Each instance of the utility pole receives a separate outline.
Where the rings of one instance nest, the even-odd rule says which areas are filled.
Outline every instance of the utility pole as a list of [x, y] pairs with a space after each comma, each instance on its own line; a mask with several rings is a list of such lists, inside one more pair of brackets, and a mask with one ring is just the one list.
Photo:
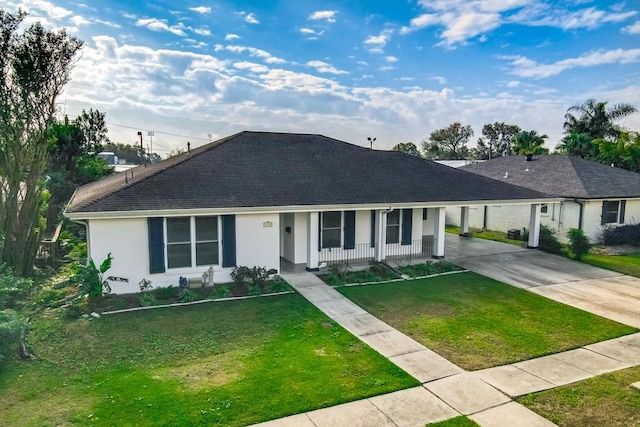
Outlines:
[[143, 136], [141, 131], [138, 131], [137, 134], [139, 136], [140, 144], [140, 158], [141, 164], [144, 164], [143, 147]]
[[151, 130], [147, 132], [150, 139], [150, 144], [149, 153], [148, 153], [150, 157], [153, 154], [153, 150], [152, 139], [155, 133], [153, 133], [155, 132]]

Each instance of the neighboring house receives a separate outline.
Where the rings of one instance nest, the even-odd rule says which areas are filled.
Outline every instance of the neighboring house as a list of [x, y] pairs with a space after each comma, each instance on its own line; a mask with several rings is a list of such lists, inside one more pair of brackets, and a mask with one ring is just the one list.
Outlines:
[[[594, 242], [600, 241], [604, 228], [617, 226], [623, 224], [634, 224], [640, 221], [640, 174], [571, 156], [563, 155], [533, 156], [530, 162], [523, 156], [508, 156], [495, 158], [485, 162], [464, 166], [460, 169], [486, 177], [553, 195], [562, 198], [559, 202], [542, 205], [541, 223], [556, 231], [558, 237], [563, 241], [567, 240], [567, 232], [572, 228], [580, 228]], [[503, 231], [528, 227], [529, 213], [527, 208], [497, 204], [490, 204], [485, 207], [473, 208], [470, 217], [471, 227]], [[446, 223], [459, 224], [458, 216], [455, 209], [448, 209]]]
[[434, 162], [444, 165], [452, 167], [457, 168], [471, 164], [483, 162], [487, 160], [435, 160]]
[[[281, 266], [300, 264], [310, 270], [317, 270], [321, 263], [342, 260], [383, 260], [403, 253], [440, 258], [444, 256], [445, 207], [450, 205], [523, 204], [532, 212], [531, 219], [534, 226], [539, 222], [541, 204], [559, 200], [539, 192], [481, 177], [398, 152], [371, 150], [319, 135], [257, 132], [242, 132], [156, 164], [144, 166], [80, 187], [72, 197], [65, 215], [72, 220], [86, 224], [89, 255], [98, 264], [111, 252], [114, 259], [110, 275], [128, 279], [128, 283], [112, 283], [114, 292], [135, 292], [139, 281], [144, 278], [151, 280], [154, 286], [177, 285], [179, 276], [197, 278], [213, 264], [216, 282], [229, 281], [232, 266], [260, 266], [281, 271]], [[535, 234], [529, 245], [538, 246]]]

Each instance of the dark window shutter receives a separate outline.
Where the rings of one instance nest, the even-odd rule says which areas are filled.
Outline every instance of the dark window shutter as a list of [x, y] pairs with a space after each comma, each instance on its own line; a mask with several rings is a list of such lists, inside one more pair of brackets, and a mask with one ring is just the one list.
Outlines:
[[355, 238], [356, 216], [356, 211], [345, 211], [344, 214], [344, 249], [355, 249]]
[[235, 230], [236, 220], [235, 215], [222, 215], [222, 267], [232, 267], [236, 266], [236, 234]]
[[608, 203], [607, 201], [603, 201], [602, 205], [601, 220], [601, 225], [606, 225], [607, 207]]
[[425, 221], [428, 219], [428, 208], [423, 208], [422, 211], [422, 220]]
[[149, 257], [149, 270], [150, 274], [165, 272], [164, 249], [164, 219], [160, 217], [148, 217], [148, 235]]
[[371, 210], [371, 236], [370, 245], [371, 247], [375, 247], [376, 226], [376, 212], [375, 210]]
[[620, 224], [624, 224], [625, 220], [624, 219], [625, 216], [626, 200], [622, 200], [621, 202], [620, 200], [619, 222]]
[[401, 245], [410, 245], [412, 236], [412, 209], [402, 209], [402, 234]]
[[[318, 214], [318, 252], [321, 252], [322, 248], [322, 231], [323, 213], [321, 212], [319, 213]], [[313, 216], [316, 213], [312, 213]]]

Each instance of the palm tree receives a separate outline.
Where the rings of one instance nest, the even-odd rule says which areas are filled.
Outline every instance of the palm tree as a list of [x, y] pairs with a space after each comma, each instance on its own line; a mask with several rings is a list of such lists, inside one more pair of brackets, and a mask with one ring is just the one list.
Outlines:
[[568, 154], [588, 159], [598, 160], [599, 146], [589, 134], [583, 133], [572, 132], [563, 139], [563, 142], [556, 146], [556, 150], [561, 153]]
[[546, 134], [542, 135], [538, 134], [534, 129], [530, 131], [520, 131], [513, 139], [513, 146], [512, 151], [520, 155], [530, 154], [537, 155], [549, 154], [549, 149], [543, 146], [548, 137]]
[[[613, 122], [638, 111], [633, 105], [627, 104], [617, 104], [607, 109], [607, 101], [600, 102], [592, 98], [581, 104], [576, 104], [568, 109], [565, 118], [564, 128], [567, 135], [572, 133], [581, 134], [587, 134], [593, 139], [603, 139], [607, 138], [616, 139], [619, 135], [622, 129]], [[578, 113], [577, 116], [572, 113]]]

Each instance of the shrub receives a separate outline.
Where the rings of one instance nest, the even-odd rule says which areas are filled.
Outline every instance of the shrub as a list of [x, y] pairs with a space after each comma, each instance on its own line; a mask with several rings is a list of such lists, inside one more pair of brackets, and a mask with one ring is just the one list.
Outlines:
[[155, 289], [154, 292], [156, 298], [163, 300], [172, 299], [177, 297], [178, 295], [178, 288], [174, 287], [171, 285], [167, 287], [160, 287]]
[[35, 302], [38, 306], [43, 307], [59, 306], [64, 299], [67, 295], [66, 289], [59, 289], [51, 287], [45, 287], [38, 292], [35, 298]]
[[109, 253], [106, 259], [102, 263], [98, 269], [93, 260], [89, 261], [88, 265], [79, 265], [77, 273], [71, 280], [74, 283], [78, 283], [80, 286], [80, 295], [87, 295], [90, 297], [96, 297], [100, 296], [104, 293], [110, 293], [110, 287], [108, 281], [103, 279], [104, 273], [110, 269], [112, 261], [111, 253]]
[[71, 304], [67, 306], [66, 310], [64, 314], [65, 318], [71, 320], [76, 319], [89, 312], [89, 305], [86, 297], [82, 296], [81, 297], [74, 299]]
[[[540, 231], [539, 244], [538, 249], [547, 252], [555, 254], [562, 254], [562, 245], [557, 239], [553, 230], [545, 225], [540, 225]], [[527, 242], [529, 237], [529, 231], [526, 229], [522, 236], [522, 241]]]
[[267, 269], [264, 267], [259, 267], [255, 266], [251, 268], [244, 266], [238, 266], [233, 268], [231, 275], [232, 280], [236, 283], [246, 285], [248, 288], [253, 287], [264, 288], [269, 277]]
[[182, 292], [182, 293], [179, 298], [179, 302], [184, 303], [192, 302], [198, 300], [198, 296], [194, 291], [187, 289]]
[[0, 310], [0, 342], [3, 342], [0, 346], [0, 364], [12, 353], [16, 352], [20, 344], [20, 339], [26, 327], [26, 323], [23, 317], [13, 310], [9, 309], [5, 310]]
[[149, 292], [153, 287], [152, 286], [152, 281], [143, 278], [138, 284], [139, 290], [140, 288], [140, 293], [145, 294]]
[[213, 290], [210, 294], [209, 299], [215, 299], [232, 297], [233, 295], [229, 289], [225, 286], [214, 286]]
[[156, 299], [154, 295], [148, 293], [144, 293], [139, 297], [140, 305], [143, 307], [147, 307], [152, 306], [156, 304]]
[[626, 244], [640, 246], [640, 224], [627, 224], [629, 225], [613, 226], [606, 227], [603, 232], [603, 243], [606, 245], [619, 245]]
[[570, 247], [571, 251], [574, 255], [577, 260], [581, 260], [582, 256], [588, 254], [590, 250], [591, 245], [587, 237], [581, 229], [571, 228], [567, 234], [570, 241]]
[[0, 267], [0, 309], [12, 308], [10, 309], [19, 308], [24, 304], [29, 293], [33, 289], [33, 284], [31, 280], [14, 276], [11, 269], [3, 263]]

